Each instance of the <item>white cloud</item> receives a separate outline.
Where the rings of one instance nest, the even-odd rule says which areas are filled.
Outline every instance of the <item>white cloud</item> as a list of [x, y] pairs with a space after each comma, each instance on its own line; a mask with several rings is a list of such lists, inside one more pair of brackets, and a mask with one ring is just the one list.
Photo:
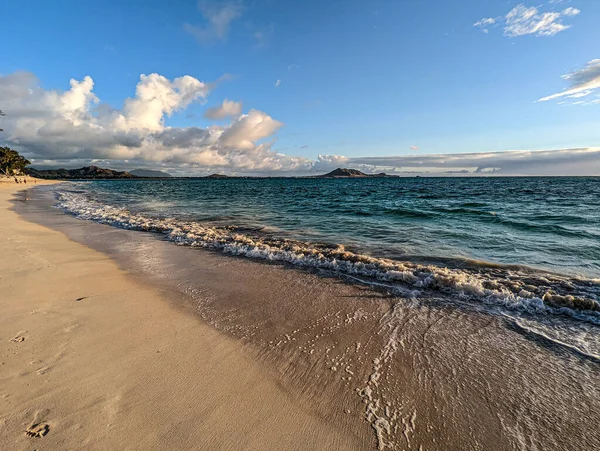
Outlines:
[[489, 27], [496, 24], [496, 18], [484, 18], [474, 24], [475, 27], [477, 27], [481, 28], [484, 33], [489, 33]]
[[411, 150], [416, 151], [420, 150], [420, 148], [419, 147], [415, 145], [411, 145], [410, 148]]
[[317, 172], [326, 172], [330, 171], [339, 167], [344, 167], [349, 165], [350, 158], [344, 156], [338, 155], [319, 155], [315, 163], [314, 161], [313, 169]]
[[[156, 74], [142, 75], [132, 98], [126, 100], [120, 111], [101, 102], [93, 92], [94, 84], [91, 77], [84, 77], [82, 81], [72, 80], [68, 91], [44, 90], [34, 75], [24, 71], [0, 77], [0, 99], [7, 116], [3, 118], [4, 133], [0, 137], [7, 144], [21, 151], [37, 165], [49, 165], [75, 167], [94, 163], [102, 166], [124, 169], [138, 167], [159, 168], [180, 174], [194, 174], [216, 172], [252, 174], [311, 174], [327, 172], [338, 167], [350, 167], [370, 172], [457, 174], [462, 173], [480, 174], [494, 170], [496, 174], [549, 175], [600, 175], [600, 148], [587, 148], [540, 151], [520, 151], [453, 154], [420, 154], [379, 157], [351, 157], [340, 155], [321, 155], [315, 160], [276, 152], [273, 148], [277, 133], [284, 125], [264, 112], [252, 109], [245, 114], [236, 115], [229, 124], [205, 127], [172, 127], [165, 124], [165, 117], [207, 97], [215, 84], [202, 82], [193, 77], [187, 76], [171, 80]], [[564, 77], [576, 86], [585, 85], [591, 80], [597, 80], [600, 60], [594, 60], [583, 69]], [[585, 92], [581, 89], [566, 96]]]
[[483, 27], [495, 24], [496, 23], [496, 19], [494, 18], [484, 18], [474, 24], [474, 26], [479, 27]]
[[254, 149], [256, 141], [272, 136], [283, 124], [275, 120], [265, 113], [257, 110], [252, 110], [247, 114], [241, 116], [232, 123], [223, 133], [220, 138], [221, 144], [225, 147], [232, 149], [249, 150]]
[[562, 14], [555, 12], [548, 12], [540, 14], [536, 7], [530, 7], [528, 8], [521, 4], [517, 6], [506, 15], [506, 25], [504, 29], [505, 35], [512, 37], [522, 36], [532, 34], [539, 36], [551, 36], [556, 34], [569, 28], [569, 26], [563, 24], [560, 20]]
[[581, 11], [579, 9], [571, 7], [569, 7], [562, 11], [562, 15], [567, 16], [574, 16], [579, 15]]
[[[141, 75], [136, 88], [136, 96], [125, 101], [123, 112], [116, 120], [116, 126], [127, 130], [136, 129], [155, 131], [163, 129], [164, 123], [164, 115], [170, 116], [175, 111], [186, 108], [189, 104], [201, 98], [205, 98], [211, 87], [190, 76], [179, 77], [171, 81], [164, 77], [157, 74]], [[65, 95], [69, 95], [68, 91]]]
[[600, 59], [595, 59], [588, 62], [586, 66], [562, 77], [570, 83], [570, 87], [564, 91], [544, 97], [538, 100], [538, 103], [565, 97], [568, 98], [580, 98], [585, 97], [591, 94], [596, 90], [600, 88]]
[[242, 2], [239, 0], [220, 2], [220, 3], [209, 0], [198, 0], [198, 7], [199, 10], [207, 22], [206, 26], [195, 26], [188, 23], [184, 23], [184, 29], [198, 39], [201, 43], [211, 43], [218, 40], [226, 40], [232, 22], [241, 17], [244, 9]]
[[592, 90], [588, 90], [580, 92], [570, 95], [566, 96], [569, 98], [579, 98], [586, 97], [592, 93]]
[[226, 99], [222, 103], [221, 105], [210, 108], [205, 112], [204, 116], [209, 119], [218, 120], [240, 115], [242, 110], [242, 103], [240, 102], [231, 101]]
[[[284, 125], [266, 113], [256, 110], [238, 115], [229, 125], [221, 126], [176, 128], [165, 125], [165, 117], [182, 110], [193, 102], [203, 101], [215, 84], [202, 82], [189, 75], [171, 80], [157, 74], [141, 75], [135, 96], [125, 100], [123, 110], [117, 110], [100, 102], [93, 92], [94, 83], [90, 76], [80, 81], [72, 80], [70, 89], [64, 92], [41, 89], [34, 74], [22, 72], [0, 77], [0, 95], [3, 110], [8, 114], [4, 119], [2, 139], [34, 160], [64, 162], [99, 160], [122, 164], [127, 160], [133, 167], [143, 163], [169, 164], [187, 167], [192, 171], [199, 166], [203, 169], [219, 167], [241, 171], [284, 171], [303, 170], [311, 164], [307, 159], [279, 154], [271, 150], [273, 135]], [[230, 114], [240, 104], [222, 102]]]
[[275, 87], [280, 87], [281, 83], [281, 81], [282, 80], [278, 79], [275, 84]]
[[484, 33], [488, 33], [491, 26], [502, 25], [504, 30], [504, 35], [510, 37], [516, 37], [528, 35], [545, 36], [552, 36], [570, 28], [572, 26], [563, 24], [563, 19], [569, 17], [573, 17], [580, 14], [580, 10], [572, 7], [567, 8], [561, 11], [551, 11], [543, 12], [537, 7], [526, 7], [523, 3], [516, 6], [504, 16], [487, 18], [484, 18], [474, 24], [474, 26], [481, 29]]

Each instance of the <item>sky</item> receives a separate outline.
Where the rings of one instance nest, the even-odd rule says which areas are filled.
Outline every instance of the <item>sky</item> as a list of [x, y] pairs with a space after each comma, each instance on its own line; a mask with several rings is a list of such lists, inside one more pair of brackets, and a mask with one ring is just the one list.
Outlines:
[[11, 146], [26, 155], [36, 167], [79, 167], [90, 164], [117, 169], [151, 168], [179, 175], [202, 175], [213, 173], [260, 175], [296, 175], [320, 173], [340, 167], [399, 174], [600, 175], [600, 2], [596, 0], [455, 0], [316, 1], [310, 0], [90, 1], [1, 0], [4, 44], [0, 58], [0, 109], [7, 115], [0, 119], [0, 144]]

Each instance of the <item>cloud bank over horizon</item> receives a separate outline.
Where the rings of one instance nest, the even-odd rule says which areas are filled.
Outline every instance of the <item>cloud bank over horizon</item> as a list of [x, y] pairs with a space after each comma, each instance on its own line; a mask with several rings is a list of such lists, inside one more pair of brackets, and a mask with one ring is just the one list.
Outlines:
[[[276, 134], [285, 125], [261, 110], [251, 109], [243, 114], [241, 102], [226, 100], [206, 110], [205, 117], [214, 120], [227, 120], [228, 124], [203, 127], [172, 127], [165, 124], [167, 118], [195, 103], [204, 104], [218, 82], [203, 82], [187, 74], [171, 80], [158, 74], [141, 75], [133, 97], [125, 99], [122, 109], [115, 109], [100, 100], [94, 92], [94, 81], [89, 75], [80, 80], [71, 80], [68, 91], [42, 89], [34, 73], [16, 72], [0, 77], [0, 108], [7, 113], [1, 125], [5, 132], [0, 135], [0, 143], [5, 143], [24, 153], [38, 167], [79, 167], [92, 164], [119, 169], [148, 168], [166, 170], [177, 175], [203, 175], [214, 172], [255, 175], [305, 175], [328, 172], [338, 167], [349, 167], [373, 173], [384, 171], [396, 174], [425, 174], [570, 175], [600, 175], [600, 147], [535, 151], [524, 150], [499, 152], [352, 157], [337, 155], [320, 155], [316, 160], [279, 153], [275, 148]], [[574, 89], [593, 86], [597, 75], [594, 59], [583, 71], [569, 76]], [[412, 151], [418, 150], [418, 146], [410, 146]]]

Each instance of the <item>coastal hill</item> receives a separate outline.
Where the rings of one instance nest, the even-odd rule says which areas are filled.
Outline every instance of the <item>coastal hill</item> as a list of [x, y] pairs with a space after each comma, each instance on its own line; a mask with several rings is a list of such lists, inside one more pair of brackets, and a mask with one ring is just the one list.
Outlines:
[[390, 177], [396, 177], [398, 176], [388, 175], [384, 173], [372, 174], [366, 174], [360, 171], [355, 169], [343, 168], [338, 168], [324, 175], [316, 176], [322, 178], [367, 178]]
[[[25, 173], [31, 176], [42, 179], [125, 179], [171, 178], [174, 176], [164, 172], [155, 170], [141, 169], [136, 169], [129, 172], [122, 172], [95, 166], [90, 166], [77, 169], [43, 169], [26, 168]], [[367, 174], [355, 169], [345, 168], [338, 168], [324, 175], [309, 176], [305, 178], [384, 178], [399, 177], [396, 175], [389, 175], [384, 173], [372, 174]], [[201, 178], [216, 179], [243, 178], [255, 178], [249, 177], [229, 176], [216, 173]]]
[[145, 169], [136, 169], [128, 172], [133, 175], [138, 177], [153, 178], [168, 178], [172, 177], [172, 175], [168, 173], [162, 171]]
[[106, 169], [95, 166], [90, 166], [77, 169], [63, 169], [65, 168], [55, 169], [39, 170], [32, 168], [26, 168], [25, 173], [31, 176], [42, 179], [134, 179], [139, 177], [128, 172], [123, 172]]

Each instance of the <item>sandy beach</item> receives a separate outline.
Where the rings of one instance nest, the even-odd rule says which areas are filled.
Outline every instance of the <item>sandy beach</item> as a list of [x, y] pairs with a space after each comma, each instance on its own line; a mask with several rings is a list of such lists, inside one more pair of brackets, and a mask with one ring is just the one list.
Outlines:
[[105, 256], [70, 240], [62, 234], [25, 221], [10, 210], [9, 200], [22, 185], [0, 184], [0, 227], [2, 231], [0, 271], [0, 448], [5, 450], [64, 449], [356, 449], [351, 435], [343, 434], [314, 414], [296, 405], [278, 384], [264, 365], [257, 364], [243, 346], [169, 303], [164, 294], [135, 282]]
[[0, 226], [3, 232], [0, 289], [0, 350], [0, 442], [4, 449], [340, 449], [457, 450], [591, 450], [600, 446], [594, 425], [600, 417], [599, 361], [558, 344], [527, 328], [527, 316], [515, 319], [498, 310], [434, 292], [418, 298], [406, 298], [323, 271], [305, 270], [176, 245], [155, 234], [122, 229], [75, 218], [51, 207], [53, 195], [8, 184], [0, 193]]
[[292, 451], [600, 451], [600, 50], [600, 0], [488, 1], [309, 1], [233, 0], [65, 2], [21, 0], [0, 2], [5, 45], [0, 60], [0, 451], [129, 450]]

